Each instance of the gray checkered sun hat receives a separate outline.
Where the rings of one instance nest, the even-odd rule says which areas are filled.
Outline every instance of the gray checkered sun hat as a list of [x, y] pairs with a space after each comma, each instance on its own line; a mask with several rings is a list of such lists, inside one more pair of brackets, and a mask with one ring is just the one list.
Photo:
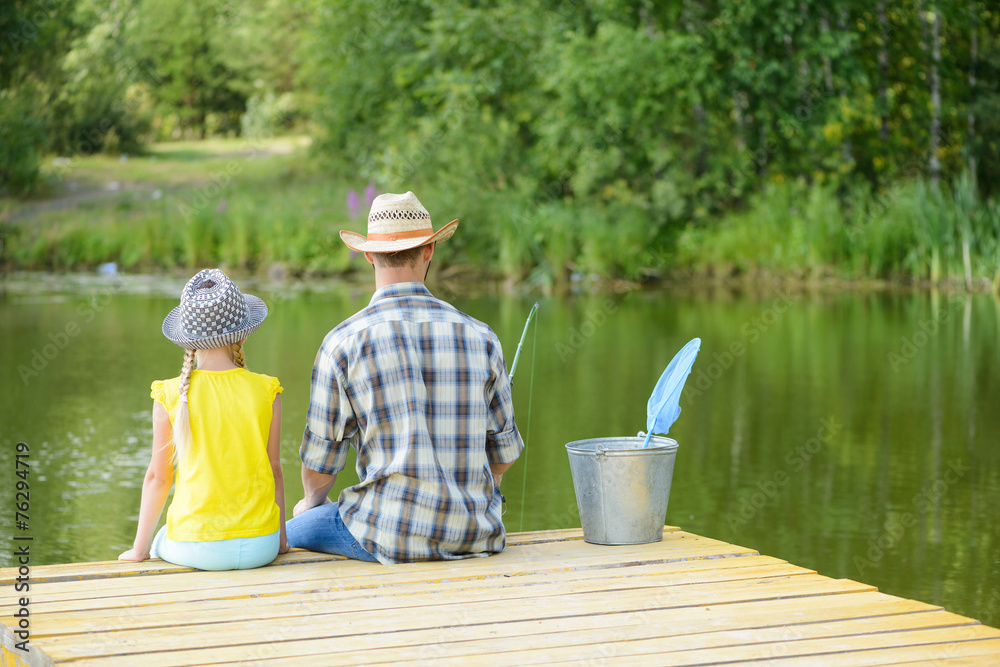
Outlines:
[[163, 321], [162, 330], [166, 338], [185, 349], [207, 349], [226, 346], [243, 340], [256, 330], [269, 313], [267, 307], [261, 299], [255, 296], [242, 294], [238, 287], [219, 269], [206, 269], [195, 275], [185, 286], [182, 292], [180, 305], [172, 310]]

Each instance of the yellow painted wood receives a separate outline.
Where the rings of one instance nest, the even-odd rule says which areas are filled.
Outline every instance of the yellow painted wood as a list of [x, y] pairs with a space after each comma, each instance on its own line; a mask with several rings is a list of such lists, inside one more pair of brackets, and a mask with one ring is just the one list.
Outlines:
[[7, 649], [6, 647], [0, 646], [0, 666], [5, 667], [26, 667], [26, 663], [23, 662], [18, 654], [13, 651]]
[[0, 667], [47, 667], [53, 663], [34, 643], [29, 641], [27, 654], [16, 645], [21, 639], [14, 636], [7, 627], [0, 627]]
[[[763, 665], [780, 656], [780, 664], [870, 664], [925, 659], [929, 651], [954, 664], [1000, 664], [1000, 631], [933, 606], [878, 593], [873, 587], [847, 580], [834, 580], [748, 549], [666, 527], [661, 543], [612, 547], [584, 543], [579, 529], [512, 534], [504, 553], [485, 559], [385, 566], [296, 551], [270, 566], [250, 571], [217, 573], [192, 571], [158, 561], [136, 564], [114, 562], [37, 567], [32, 570], [32, 641], [58, 664], [86, 665], [319, 664], [336, 653], [338, 664], [524, 664], [597, 662], [611, 664], [699, 664], [740, 661]], [[7, 596], [0, 601], [0, 622], [10, 625], [13, 606]]]

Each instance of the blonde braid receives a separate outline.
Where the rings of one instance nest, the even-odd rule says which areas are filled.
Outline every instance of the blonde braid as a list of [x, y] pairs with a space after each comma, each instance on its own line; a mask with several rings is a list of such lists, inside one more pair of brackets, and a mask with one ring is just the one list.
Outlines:
[[175, 456], [179, 462], [192, 445], [192, 435], [190, 423], [190, 416], [188, 402], [191, 374], [194, 367], [195, 353], [194, 349], [188, 349], [185, 353], [179, 383], [180, 402], [175, 417], [173, 427], [173, 439], [175, 447]]
[[231, 349], [231, 355], [235, 364], [240, 367], [245, 369], [246, 367], [243, 349], [243, 341], [239, 341], [230, 345]]

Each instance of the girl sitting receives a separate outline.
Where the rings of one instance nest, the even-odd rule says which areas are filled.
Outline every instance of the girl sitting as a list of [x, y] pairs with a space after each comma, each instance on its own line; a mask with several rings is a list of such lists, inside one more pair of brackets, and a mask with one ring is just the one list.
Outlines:
[[[144, 480], [138, 526], [133, 548], [121, 554], [118, 560], [141, 561], [154, 556], [176, 564], [207, 570], [247, 569], [263, 566], [288, 549], [285, 532], [283, 480], [279, 454], [281, 389], [278, 379], [246, 370], [242, 343], [265, 319], [268, 309], [260, 298], [242, 293], [221, 270], [212, 269], [199, 272], [183, 289], [180, 306], [170, 311], [161, 327], [166, 338], [186, 349], [180, 377], [151, 383], [153, 431], [152, 457]], [[174, 480], [176, 485], [165, 526], [152, 536]]]

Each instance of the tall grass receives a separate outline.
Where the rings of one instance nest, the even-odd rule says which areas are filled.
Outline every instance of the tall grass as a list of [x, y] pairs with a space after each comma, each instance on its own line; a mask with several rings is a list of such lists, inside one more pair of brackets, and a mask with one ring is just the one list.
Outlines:
[[[455, 217], [462, 221], [458, 234], [436, 251], [438, 264], [472, 266], [480, 275], [551, 288], [587, 277], [641, 281], [673, 272], [751, 279], [777, 275], [808, 280], [842, 278], [1000, 286], [1000, 202], [979, 200], [968, 175], [936, 190], [923, 181], [903, 182], [877, 193], [858, 188], [841, 193], [826, 185], [797, 182], [773, 183], [754, 196], [742, 210], [679, 227], [656, 219], [639, 207], [610, 203], [583, 203], [556, 197], [538, 200], [515, 190], [487, 192], [447, 191], [422, 182], [409, 185], [431, 211], [436, 228]], [[222, 187], [196, 186], [178, 187], [156, 200], [146, 191], [109, 202], [83, 204], [74, 209], [49, 211], [1, 225], [0, 261], [10, 269], [81, 270], [112, 260], [127, 270], [155, 270], [220, 265], [261, 272], [278, 263], [293, 275], [335, 275], [364, 265], [338, 239], [339, 228], [365, 230], [365, 215], [350, 220], [344, 203], [349, 177], [318, 173], [308, 161], [288, 159], [249, 167]]]
[[873, 193], [856, 190], [841, 197], [829, 187], [796, 183], [771, 185], [752, 199], [745, 210], [729, 214], [714, 226], [688, 226], [676, 239], [674, 265], [700, 271], [732, 275], [763, 273], [781, 273], [816, 278], [824, 276], [945, 283], [969, 283], [995, 279], [1000, 260], [1000, 223], [994, 218], [998, 202], [977, 200], [970, 177], [964, 175], [952, 186], [935, 189], [923, 181], [898, 183], [883, 192]]
[[350, 268], [349, 251], [333, 241], [339, 228], [349, 226], [344, 211], [342, 190], [330, 187], [325, 181], [307, 179], [282, 192], [256, 183], [234, 183], [208, 205], [194, 211], [190, 206], [192, 191], [180, 190], [157, 201], [148, 200], [134, 206], [55, 211], [5, 225], [11, 228], [4, 251], [6, 264], [19, 269], [70, 270], [90, 268], [104, 262], [117, 262], [123, 269], [152, 270], [220, 264], [258, 271], [278, 262], [295, 274], [344, 272]]

